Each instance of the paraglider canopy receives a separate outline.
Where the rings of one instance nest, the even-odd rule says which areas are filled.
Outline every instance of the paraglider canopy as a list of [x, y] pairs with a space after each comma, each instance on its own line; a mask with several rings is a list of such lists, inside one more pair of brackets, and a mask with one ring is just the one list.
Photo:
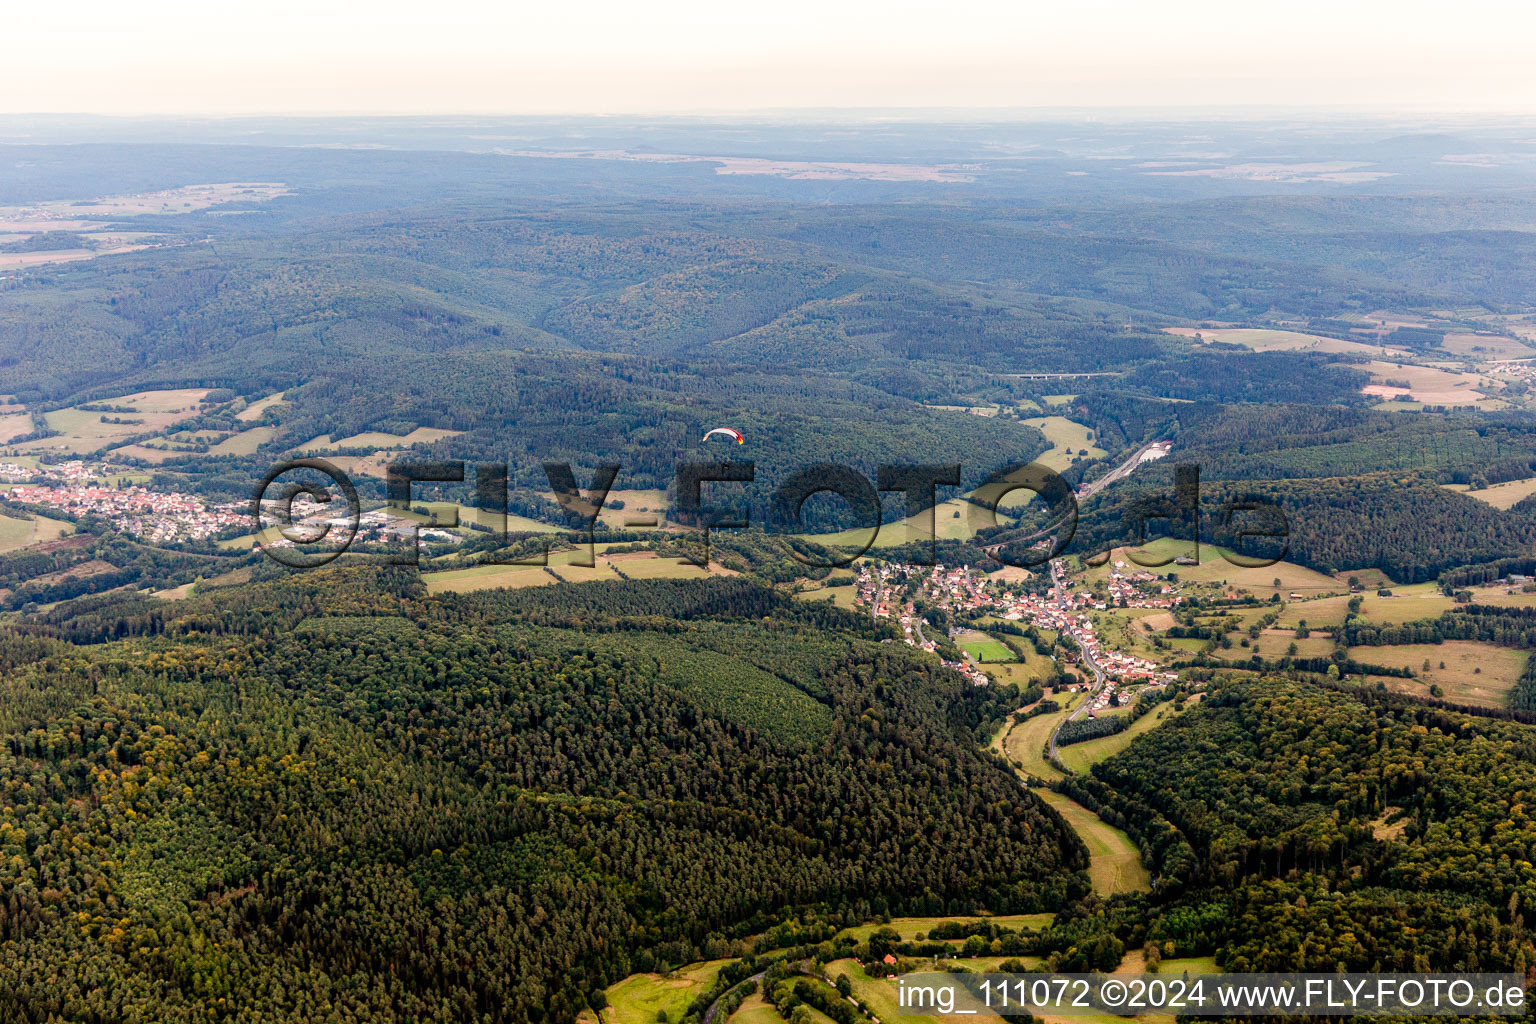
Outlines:
[[702, 440], [706, 441], [716, 435], [722, 435], [734, 439], [737, 444], [744, 444], [744, 436], [738, 431], [733, 428], [727, 427], [718, 427], [710, 430], [704, 435]]

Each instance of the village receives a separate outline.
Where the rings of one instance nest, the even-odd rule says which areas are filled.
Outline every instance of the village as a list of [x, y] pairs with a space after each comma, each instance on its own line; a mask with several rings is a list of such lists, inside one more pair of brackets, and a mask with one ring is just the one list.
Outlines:
[[[1069, 684], [1068, 690], [1093, 689], [1088, 706], [1089, 713], [1120, 704], [1119, 693], [1128, 685], [1160, 686], [1177, 681], [1177, 673], [1163, 670], [1157, 661], [1110, 648], [1098, 635], [1089, 611], [1105, 611], [1112, 607], [1170, 609], [1180, 602], [1175, 585], [1144, 571], [1128, 572], [1125, 562], [1118, 559], [1111, 568], [1105, 588], [1108, 600], [1089, 589], [1074, 587], [1065, 578], [1060, 560], [1051, 564], [1051, 584], [1047, 587], [991, 578], [975, 569], [965, 567], [921, 566], [899, 563], [862, 565], [855, 583], [857, 604], [869, 609], [873, 618], [895, 619], [907, 643], [938, 654], [940, 645], [923, 631], [931, 623], [916, 610], [919, 604], [944, 608], [952, 614], [968, 617], [984, 614], [1069, 638], [1081, 654], [1083, 664], [1094, 673], [1095, 683]], [[993, 679], [966, 654], [964, 662], [943, 661], [976, 685], [988, 685]], [[965, 631], [951, 625], [951, 636]]]
[[110, 465], [75, 460], [53, 465], [26, 466], [0, 461], [0, 480], [13, 484], [5, 494], [8, 501], [58, 511], [71, 520], [93, 515], [119, 531], [152, 543], [166, 543], [215, 537], [247, 522], [245, 507], [239, 503], [211, 505], [194, 496], [154, 491], [119, 480], [116, 485], [105, 482], [120, 470]]

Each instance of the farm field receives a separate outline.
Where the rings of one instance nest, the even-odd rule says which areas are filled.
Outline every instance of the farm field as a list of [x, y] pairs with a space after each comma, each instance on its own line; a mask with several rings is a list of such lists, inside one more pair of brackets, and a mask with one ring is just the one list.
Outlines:
[[[1394, 596], [1382, 598], [1372, 589], [1355, 596], [1361, 597], [1360, 617], [1365, 621], [1385, 625], [1394, 625], [1438, 616], [1455, 605], [1453, 599], [1442, 594], [1434, 582], [1389, 588]], [[1312, 628], [1342, 625], [1351, 595], [1339, 595], [1312, 600], [1290, 602], [1285, 605], [1275, 626], [1293, 629], [1302, 619]]]
[[1514, 338], [1500, 335], [1486, 335], [1458, 332], [1452, 332], [1445, 335], [1439, 348], [1450, 354], [1475, 359], [1497, 360], [1529, 358], [1536, 354], [1536, 350]]
[[986, 671], [998, 681], [1004, 683], [1015, 683], [1022, 689], [1027, 688], [1029, 684], [1051, 678], [1056, 665], [1048, 656], [1036, 654], [1025, 641], [1025, 660], [986, 664]]
[[[834, 981], [841, 976], [847, 977], [855, 997], [869, 1009], [882, 1024], [898, 1024], [900, 1009], [897, 998], [897, 983], [893, 980], [871, 978], [857, 961], [852, 959], [840, 959], [829, 963], [825, 969], [826, 976]], [[988, 1014], [933, 1014], [924, 1016], [923, 1020], [955, 1024], [962, 1022], [1000, 1022], [1006, 1018]]]
[[[1284, 596], [1292, 591], [1313, 594], [1343, 591], [1347, 588], [1331, 577], [1296, 564], [1284, 561], [1260, 568], [1246, 568], [1233, 564], [1221, 556], [1222, 550], [1218, 546], [1201, 543], [1199, 565], [1180, 565], [1170, 561], [1166, 566], [1144, 569], [1152, 574], [1166, 577], [1174, 573], [1180, 581], [1194, 583], [1213, 583], [1247, 590], [1264, 599], [1277, 592]], [[1192, 543], [1169, 538], [1157, 538], [1138, 550], [1143, 558], [1172, 558], [1187, 554], [1192, 548]], [[1125, 560], [1127, 572], [1143, 568], [1126, 556], [1127, 548], [1117, 548], [1112, 552], [1110, 562], [1087, 570], [1089, 580], [1107, 578], [1114, 560]], [[1280, 582], [1278, 587], [1273, 584], [1277, 578]]]
[[[208, 388], [149, 391], [88, 403], [132, 408], [135, 412], [107, 413], [71, 407], [47, 412], [46, 418], [50, 428], [59, 432], [56, 436], [23, 443], [17, 446], [22, 451], [38, 453], [64, 453], [83, 455], [139, 435], [162, 432], [175, 423], [197, 414], [200, 400], [208, 393]], [[102, 416], [136, 422], [126, 423], [102, 423]]]
[[598, 552], [592, 567], [571, 564], [579, 557], [585, 557], [583, 552], [568, 550], [552, 552], [549, 556], [549, 566], [559, 578], [546, 571], [544, 566], [486, 565], [422, 573], [429, 593], [462, 592], [504, 587], [515, 588], [547, 585], [562, 581], [574, 583], [620, 579], [616, 566], [632, 579], [702, 579], [709, 575], [726, 575], [729, 571], [713, 566], [713, 572], [650, 552], [631, 553], [608, 556]]
[[1124, 832], [1108, 825], [1088, 810], [1067, 797], [1042, 787], [1033, 787], [1032, 791], [1061, 814], [1087, 845], [1092, 860], [1088, 871], [1095, 890], [1102, 895], [1126, 892], [1147, 891], [1150, 887], [1150, 874], [1141, 862], [1139, 851]]
[[[667, 493], [664, 489], [647, 489], [615, 490], [609, 492], [598, 519], [612, 529], [625, 529], [625, 520], [654, 517], [658, 526], [664, 526], [670, 505]], [[623, 508], [614, 508], [611, 503], [617, 500], [623, 502]], [[553, 500], [548, 491], [544, 493]]]
[[253, 421], [259, 419], [267, 410], [281, 403], [285, 393], [281, 392], [254, 401], [236, 413], [236, 418], [243, 421]]
[[1521, 591], [1509, 593], [1508, 588], [1500, 587], [1473, 588], [1473, 603], [1507, 607], [1536, 607], [1536, 592], [1529, 593]]
[[458, 435], [462, 431], [422, 427], [418, 427], [406, 435], [398, 435], [375, 431], [364, 432], [332, 441], [324, 435], [314, 438], [294, 450], [301, 452], [318, 452], [367, 447], [397, 449], [406, 448], [419, 443], [426, 443]]
[[73, 524], [39, 515], [31, 519], [18, 519], [0, 514], [0, 552], [10, 551], [54, 540], [74, 532]]
[[733, 1024], [784, 1024], [783, 1019], [774, 1006], [765, 999], [762, 992], [758, 991], [747, 997], [728, 1019]]
[[1267, 660], [1275, 660], [1289, 656], [1289, 648], [1293, 643], [1296, 647], [1295, 657], [1325, 657], [1331, 654], [1335, 644], [1327, 634], [1316, 632], [1305, 638], [1296, 638], [1292, 629], [1270, 628], [1262, 631], [1257, 642], [1253, 642], [1249, 648], [1241, 648], [1239, 641], [1246, 638], [1246, 633], [1229, 634], [1235, 645], [1229, 649], [1216, 649], [1215, 656], [1234, 661], [1246, 660], [1255, 652]]
[[665, 976], [652, 973], [632, 975], [605, 990], [610, 1005], [599, 1014], [604, 1024], [657, 1024], [660, 1013], [665, 1013], [667, 1021], [678, 1022], [694, 997], [712, 986], [722, 967], [731, 962], [728, 958], [687, 965]]
[[[725, 571], [717, 566], [715, 574], [692, 563], [668, 556], [662, 556], [650, 551], [634, 552], [600, 556], [598, 560], [615, 567], [632, 579], [700, 579]], [[837, 588], [852, 593], [853, 587]]]
[[33, 428], [31, 417], [24, 410], [15, 411], [0, 411], [0, 444], [7, 443], [12, 439], [32, 432]]
[[1239, 328], [1190, 328], [1177, 327], [1164, 329], [1169, 333], [1194, 338], [1198, 336], [1202, 341], [1241, 345], [1254, 351], [1304, 351], [1328, 353], [1344, 353], [1369, 356], [1379, 356], [1383, 350], [1382, 346], [1322, 336], [1282, 330]]
[[1498, 509], [1507, 510], [1524, 498], [1536, 493], [1536, 478], [1523, 480], [1507, 481], [1476, 490], [1469, 490], [1466, 484], [1451, 484], [1443, 485], [1446, 489], [1459, 492]]
[[[1061, 416], [1049, 416], [1029, 419], [1022, 421], [1040, 430], [1053, 447], [1033, 460], [1059, 472], [1080, 459], [1099, 458], [1107, 454], [1105, 450], [1096, 446], [1088, 435], [1093, 432], [1084, 425]], [[1020, 502], [1033, 496], [1031, 492], [1022, 491], [1008, 497], [1016, 497]], [[1089, 452], [1085, 457], [1078, 453], [1085, 449]], [[1002, 506], [1007, 507], [1011, 501], [1005, 499]]]
[[[974, 533], [973, 518], [975, 523], [989, 525], [986, 513], [968, 502], [955, 498], [936, 505], [933, 511], [933, 532], [940, 540], [968, 539]], [[872, 547], [877, 549], [899, 546], [930, 539], [925, 517], [918, 515], [882, 525]], [[829, 546], [842, 547], [862, 547], [869, 539], [871, 530], [867, 528], [855, 528], [834, 533], [803, 535], [805, 539]], [[1006, 516], [998, 516], [998, 522], [1008, 521]]]
[[[411, 509], [391, 508], [389, 514], [423, 523], [431, 522], [433, 514], [444, 521], [450, 511], [456, 512], [460, 526], [465, 527], [472, 523], [489, 526], [493, 525], [494, 514], [485, 514], [476, 507], [450, 502], [414, 501]], [[559, 531], [554, 525], [509, 513], [506, 518], [506, 528], [508, 532], [553, 533]], [[428, 509], [428, 515], [421, 515], [413, 510], [418, 507]]]
[[218, 455], [236, 455], [241, 456], [254, 454], [257, 449], [275, 436], [277, 428], [264, 426], [251, 428], [232, 435], [211, 446], [208, 453]]
[[[1507, 705], [1507, 695], [1526, 665], [1528, 653], [1474, 641], [1446, 641], [1440, 644], [1421, 644], [1390, 646], [1362, 646], [1349, 648], [1350, 657], [1356, 661], [1398, 668], [1411, 668], [1417, 675], [1411, 679], [1381, 677], [1390, 690], [1424, 696], [1432, 685], [1440, 686], [1447, 701], [1498, 707]], [[1422, 668], [1426, 660], [1431, 668]]]
[[1011, 763], [1015, 762], [1021, 766], [1019, 770], [1048, 781], [1056, 781], [1064, 777], [1062, 773], [1044, 757], [1044, 748], [1056, 724], [1070, 712], [1084, 697], [1081, 693], [1063, 692], [1050, 698], [1062, 703], [1062, 710], [1055, 713], [1035, 716], [1018, 725], [1009, 720], [994, 738], [992, 746], [1006, 757]]
[[1431, 405], [1474, 405], [1483, 409], [1503, 408], [1505, 403], [1489, 396], [1499, 390], [1498, 382], [1478, 374], [1453, 371], [1428, 366], [1372, 360], [1361, 366], [1371, 374], [1372, 383], [1363, 388], [1363, 393], [1389, 399], [1407, 393], [1415, 401]]
[[1164, 701], [1143, 715], [1122, 732], [1108, 736], [1058, 748], [1058, 756], [1063, 763], [1074, 772], [1087, 775], [1092, 766], [1126, 749], [1137, 737], [1166, 723], [1182, 713], [1175, 710], [1171, 701]]

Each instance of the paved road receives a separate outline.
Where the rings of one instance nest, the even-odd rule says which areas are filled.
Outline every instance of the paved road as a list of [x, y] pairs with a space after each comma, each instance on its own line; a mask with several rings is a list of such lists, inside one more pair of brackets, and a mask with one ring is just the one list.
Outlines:
[[[1106, 487], [1130, 475], [1141, 462], [1142, 457], [1159, 442], [1153, 441], [1140, 447], [1113, 469], [1097, 479], [1083, 485], [1074, 492], [1079, 505]], [[1028, 536], [983, 546], [983, 550], [993, 555], [1007, 544], [1016, 544], [1049, 535], [1055, 532], [1055, 526], [1048, 526]]]
[[[1075, 633], [1069, 630], [1069, 634], [1078, 644], [1083, 664], [1094, 673], [1094, 681], [1086, 698], [1077, 708], [1058, 722], [1049, 737], [1049, 757], [1054, 760], [1057, 754], [1057, 734], [1066, 722], [1078, 718], [1086, 712], [1108, 678], [1106, 672]], [[1051, 567], [1057, 604], [1063, 615], [1068, 614], [1068, 608], [1062, 599], [1063, 587], [1063, 577], [1060, 560], [1052, 560]]]
[[711, 1004], [702, 1019], [702, 1024], [713, 1024], [718, 1011], [721, 1000], [741, 986], [751, 981], [760, 982], [766, 972], [760, 972], [728, 989]]
[[1089, 498], [1105, 487], [1129, 475], [1140, 463], [1142, 457], [1158, 443], [1154, 441], [1144, 445], [1112, 470], [1095, 480], [1083, 485], [1077, 492], [1077, 497], [1080, 502]]

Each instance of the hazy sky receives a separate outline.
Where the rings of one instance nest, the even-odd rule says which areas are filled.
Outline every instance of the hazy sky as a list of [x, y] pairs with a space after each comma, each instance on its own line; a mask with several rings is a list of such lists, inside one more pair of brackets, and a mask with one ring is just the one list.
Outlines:
[[879, 0], [583, 0], [469, 0], [336, 2], [331, 0], [90, 0], [12, 3], [0, 8], [6, 43], [0, 67], [0, 112], [195, 113], [365, 112], [596, 113], [724, 111], [790, 107], [975, 107], [1236, 104], [1379, 106], [1536, 112], [1536, 2], [1505, 0], [1291, 0], [1261, 4], [1229, 0], [1053, 0], [1049, 3]]

